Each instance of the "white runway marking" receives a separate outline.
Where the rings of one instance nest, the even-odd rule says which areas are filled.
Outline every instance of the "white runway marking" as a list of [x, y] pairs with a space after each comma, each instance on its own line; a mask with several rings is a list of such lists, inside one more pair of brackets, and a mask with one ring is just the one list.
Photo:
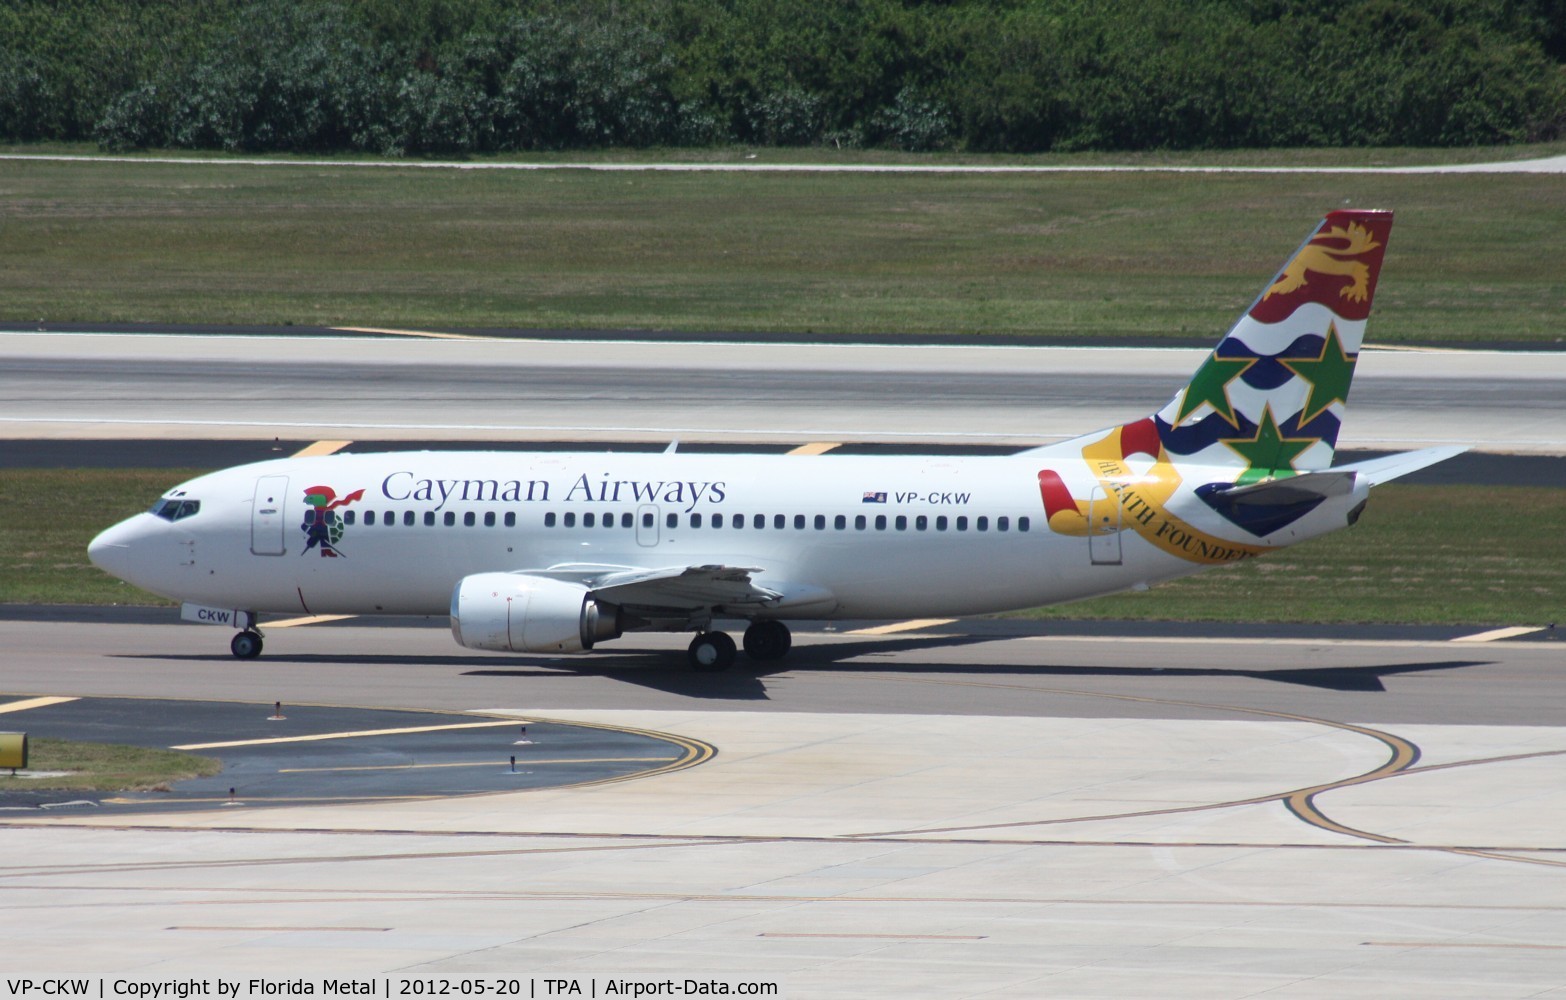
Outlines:
[[80, 156], [53, 154], [0, 154], [0, 160], [96, 163], [133, 163], [175, 165], [304, 167], [480, 171], [484, 170], [527, 171], [576, 170], [598, 172], [866, 173], [925, 174], [1176, 173], [1313, 174], [1546, 173], [1566, 173], [1566, 156], [1492, 163], [1391, 166], [1245, 166], [1066, 164], [1059, 165], [913, 164], [705, 163], [509, 162], [448, 162], [392, 160], [322, 160], [294, 159], [125, 156]]

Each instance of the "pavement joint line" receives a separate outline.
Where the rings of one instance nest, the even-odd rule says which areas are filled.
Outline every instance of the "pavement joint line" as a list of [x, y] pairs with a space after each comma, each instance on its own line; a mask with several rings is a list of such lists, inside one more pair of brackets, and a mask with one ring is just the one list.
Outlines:
[[879, 626], [848, 631], [839, 634], [844, 635], [867, 636], [879, 636], [939, 626], [954, 623], [957, 619], [951, 618], [929, 618], [925, 619], [916, 619]]
[[76, 701], [78, 697], [58, 696], [44, 696], [0, 704], [0, 714], [18, 712]]
[[[500, 761], [477, 761], [429, 764], [410, 764], [278, 769], [278, 774], [305, 773], [324, 773], [479, 767], [496, 767], [505, 766]], [[530, 767], [541, 764], [572, 764], [670, 762], [682, 759], [678, 757], [663, 756], [659, 757], [624, 757], [539, 759], [528, 757], [519, 761]]]
[[318, 615], [301, 617], [261, 623], [267, 629], [287, 628], [325, 623], [356, 618], [358, 615], [338, 614], [336, 615]]
[[1438, 948], [1460, 948], [1469, 949], [1488, 948], [1511, 949], [1566, 950], [1566, 945], [1516, 942], [1426, 941], [1388, 941], [1372, 940], [1361, 942], [1362, 946], [1429, 949]]
[[1522, 626], [1505, 627], [1454, 638], [1451, 642], [1473, 643], [1480, 642], [1488, 642], [1508, 639], [1543, 631], [1543, 626], [1530, 627]]
[[324, 456], [333, 454], [353, 443], [349, 440], [332, 440], [328, 439], [316, 441], [297, 452], [291, 457], [295, 458]]
[[812, 442], [801, 445], [790, 450], [785, 454], [807, 456], [824, 454], [839, 447], [842, 442]]
[[169, 749], [186, 751], [321, 741], [356, 738], [487, 728], [512, 727], [516, 723], [508, 719], [445, 725], [394, 728], [256, 739], [214, 742], [174, 746]]

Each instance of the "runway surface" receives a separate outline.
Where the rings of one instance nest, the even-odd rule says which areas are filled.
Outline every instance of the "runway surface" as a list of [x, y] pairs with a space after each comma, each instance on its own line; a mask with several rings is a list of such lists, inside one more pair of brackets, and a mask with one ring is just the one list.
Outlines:
[[[321, 438], [648, 441], [853, 441], [1036, 444], [1069, 437], [1149, 412], [1165, 403], [1202, 361], [1204, 349], [1166, 349], [590, 342], [505, 340], [329, 339], [0, 333], [0, 435], [11, 438]], [[1566, 353], [1364, 351], [1341, 441], [1345, 448], [1397, 449], [1454, 442], [1490, 452], [1566, 453]]]
[[[997, 637], [953, 622], [895, 634], [804, 633], [786, 664], [713, 676], [679, 667], [679, 637], [635, 637], [591, 658], [491, 656], [462, 651], [441, 628], [307, 627], [276, 632], [262, 661], [239, 663], [222, 652], [227, 634], [199, 626], [25, 621], [0, 620], [6, 689], [28, 694], [185, 698], [214, 703], [403, 707], [653, 730], [713, 745], [716, 756], [679, 772], [602, 786], [425, 800], [11, 819], [0, 877], [6, 934], [31, 971], [161, 978], [283, 968], [298, 976], [762, 977], [801, 997], [982, 996], [1537, 996], [1566, 984], [1566, 788], [1560, 643], [1307, 638]], [[8, 727], [26, 728], [26, 710], [0, 714]], [[352, 796], [356, 772], [342, 772], [338, 795]]]

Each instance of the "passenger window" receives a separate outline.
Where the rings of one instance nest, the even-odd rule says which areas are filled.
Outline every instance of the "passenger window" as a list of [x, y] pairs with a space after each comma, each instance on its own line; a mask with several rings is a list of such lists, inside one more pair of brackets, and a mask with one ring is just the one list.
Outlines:
[[568, 528], [574, 527], [576, 522], [576, 516], [574, 512], [566, 512], [562, 518], [563, 527]]
[[711, 528], [720, 529], [724, 526], [724, 515], [720, 513], [714, 513], [711, 517]]
[[586, 528], [594, 527], [596, 524], [595, 513], [589, 512], [582, 515], [582, 526]]
[[937, 531], [946, 531], [948, 527], [948, 518], [943, 515], [941, 516], [937, 516], [935, 526]]
[[454, 511], [446, 511], [443, 517], [443, 524], [447, 527], [453, 527], [456, 523], [456, 516]]
[[983, 532], [988, 530], [988, 518], [985, 516], [980, 516], [976, 518], [975, 526], [978, 531]]
[[998, 531], [1004, 532], [1009, 530], [1009, 518], [1006, 516], [999, 516], [996, 521], [996, 527]]
[[765, 515], [758, 514], [753, 517], [752, 527], [755, 529], [764, 529], [766, 525], [766, 519]]
[[[342, 512], [340, 516], [343, 524], [352, 526], [355, 522], [355, 512], [350, 510]], [[372, 515], [366, 511], [365, 523], [368, 525], [373, 525]]]
[[409, 510], [404, 512], [403, 519], [403, 524], [410, 527], [415, 525], [416, 517], [413, 511]]
[[774, 515], [773, 524], [774, 529], [783, 530], [786, 526], [786, 516], [781, 514]]
[[846, 516], [841, 514], [835, 516], [833, 524], [835, 530], [845, 530], [847, 523]]
[[877, 515], [874, 524], [876, 530], [883, 531], [887, 528], [887, 517], [884, 515]]
[[468, 527], [472, 527], [476, 526], [476, 512], [469, 511], [464, 513], [463, 520], [464, 526]]
[[1028, 532], [1030, 529], [1030, 519], [1026, 516], [1018, 517], [1017, 524], [1017, 530], [1020, 532]]
[[898, 515], [895, 519], [895, 529], [899, 531], [903, 531], [907, 529], [907, 517], [904, 515]]
[[916, 530], [923, 531], [927, 529], [928, 521], [925, 515], [916, 516], [915, 525]]
[[654, 526], [654, 515], [650, 512], [642, 514], [642, 526], [645, 528], [650, 528]]
[[514, 512], [508, 512], [504, 515], [503, 522], [504, 526], [509, 528], [515, 526], [516, 520], [516, 516]]
[[738, 529], [743, 529], [745, 526], [745, 515], [741, 514], [732, 515], [731, 522], [733, 528]]
[[867, 526], [867, 518], [863, 515], [856, 515], [854, 523], [855, 530], [864, 530]]
[[634, 520], [633, 516], [630, 512], [626, 512], [621, 515], [621, 527], [629, 529], [629, 528], [633, 527]]
[[814, 526], [815, 530], [824, 530], [826, 525], [826, 520], [824, 515], [818, 515], [820, 514], [814, 516]]
[[424, 514], [424, 526], [434, 526], [436, 522], [435, 512], [431, 511], [426, 511]]
[[676, 528], [678, 525], [678, 514], [674, 513], [669, 513], [666, 517], [666, 526], [669, 528]]
[[690, 517], [690, 526], [695, 529], [698, 529], [702, 527], [703, 515], [699, 513], [693, 513]]
[[794, 528], [797, 530], [803, 530], [806, 526], [806, 519], [804, 515], [800, 514], [796, 514], [794, 517]]
[[968, 528], [968, 518], [965, 516], [958, 516], [955, 521], [956, 530], [961, 531], [966, 531]]
[[491, 511], [484, 514], [484, 527], [494, 527], [496, 523], [495, 513]]
[[556, 514], [553, 512], [547, 512], [544, 517], [544, 525], [547, 527], [554, 527], [556, 523]]

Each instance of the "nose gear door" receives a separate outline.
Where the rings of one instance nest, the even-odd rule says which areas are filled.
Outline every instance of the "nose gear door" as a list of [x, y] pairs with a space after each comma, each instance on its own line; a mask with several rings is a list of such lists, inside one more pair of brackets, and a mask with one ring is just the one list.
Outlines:
[[288, 485], [288, 476], [265, 476], [258, 479], [253, 500], [251, 550], [254, 555], [273, 556], [282, 555], [286, 552], [285, 537], [285, 501]]

